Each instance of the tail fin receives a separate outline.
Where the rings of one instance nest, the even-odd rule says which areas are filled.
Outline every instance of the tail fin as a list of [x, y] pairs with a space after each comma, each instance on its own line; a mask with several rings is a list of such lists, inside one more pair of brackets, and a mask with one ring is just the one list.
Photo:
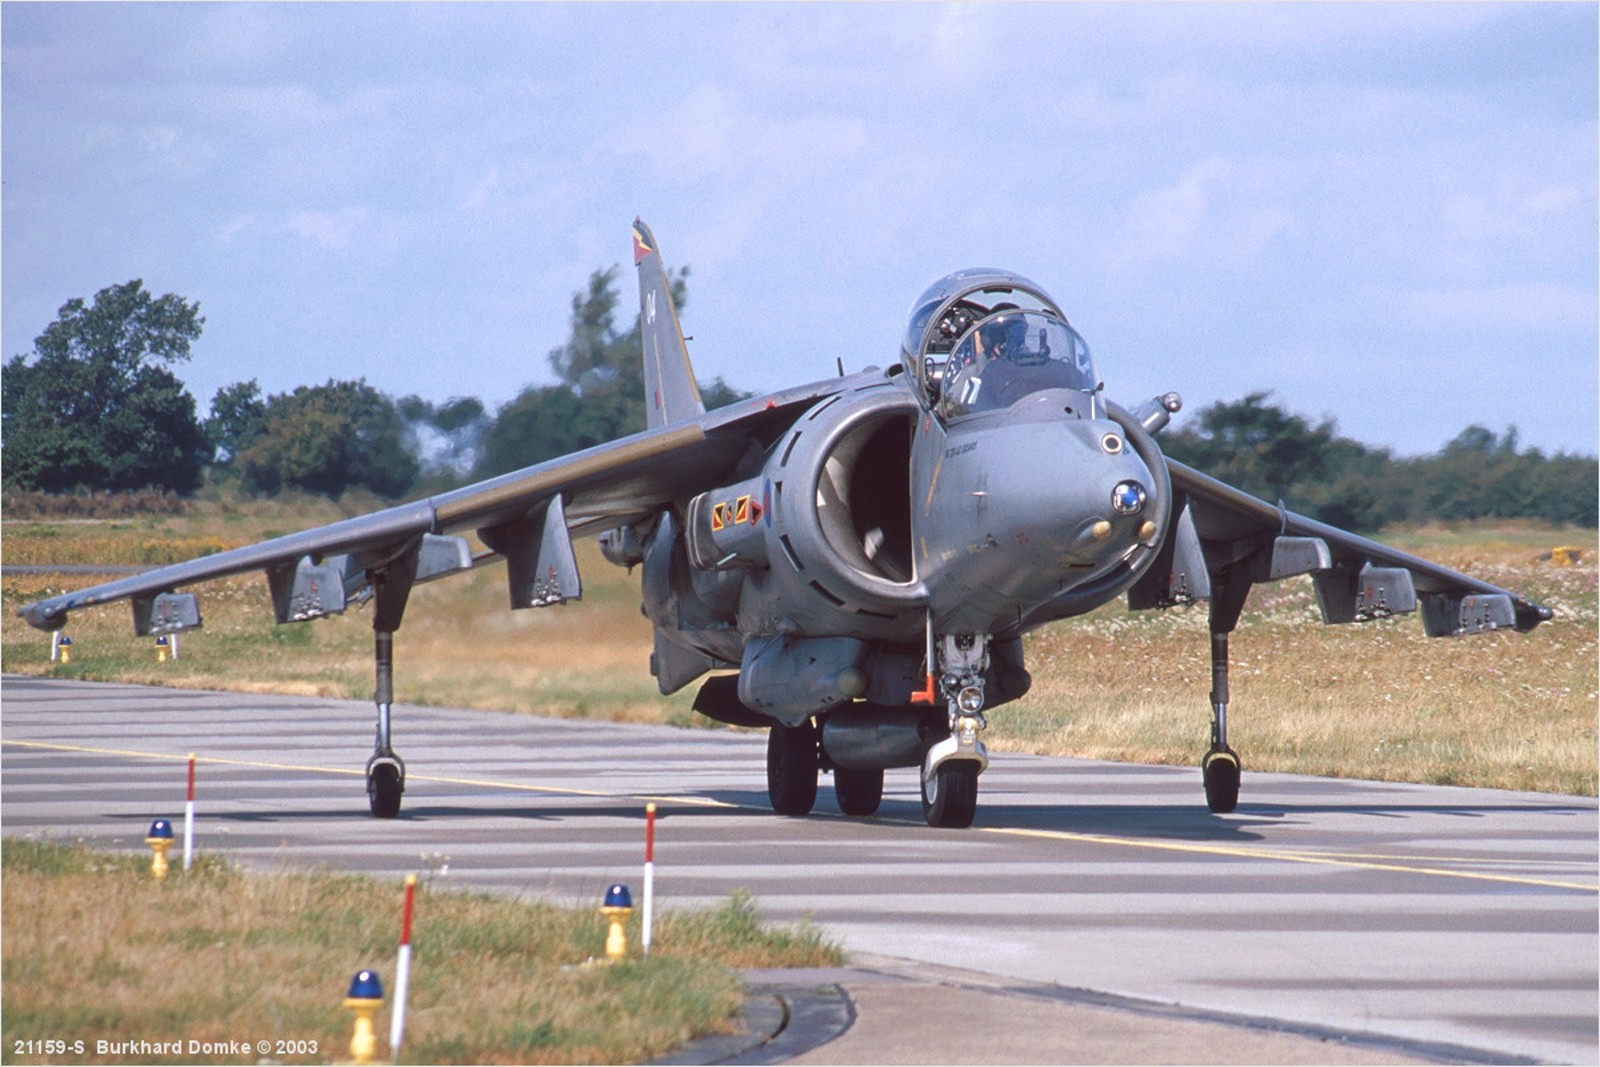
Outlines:
[[687, 420], [704, 413], [705, 409], [691, 366], [666, 272], [653, 235], [645, 223], [636, 219], [633, 225], [634, 256], [639, 278], [643, 353], [643, 371], [649, 427], [655, 428]]

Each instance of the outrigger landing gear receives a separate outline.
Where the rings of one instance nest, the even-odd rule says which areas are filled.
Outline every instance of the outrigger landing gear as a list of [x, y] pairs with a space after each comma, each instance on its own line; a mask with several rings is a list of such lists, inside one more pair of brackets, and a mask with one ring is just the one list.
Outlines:
[[393, 637], [400, 625], [411, 587], [415, 580], [417, 568], [417, 553], [411, 550], [385, 565], [367, 571], [372, 590], [375, 674], [374, 701], [378, 712], [373, 754], [366, 763], [367, 792], [372, 816], [382, 819], [392, 819], [398, 815], [405, 786], [405, 765], [392, 748], [391, 715], [393, 700]]
[[1211, 696], [1212, 711], [1211, 746], [1202, 762], [1204, 788], [1209, 810], [1215, 814], [1231, 814], [1237, 808], [1242, 768], [1240, 758], [1227, 744], [1227, 708], [1229, 699], [1228, 676], [1229, 671], [1228, 656], [1229, 636], [1227, 632], [1212, 632], [1211, 638], [1212, 675], [1213, 681]]
[[398, 815], [404, 790], [405, 768], [403, 762], [393, 750], [391, 743], [391, 711], [393, 700], [393, 631], [375, 631], [376, 688], [374, 697], [378, 714], [374, 751], [366, 765], [367, 792], [373, 817], [391, 819]]
[[950, 736], [932, 746], [924, 756], [921, 779], [924, 817], [930, 827], [967, 828], [974, 820], [978, 795], [978, 777], [988, 766], [986, 748], [977, 736], [987, 726], [982, 711], [984, 704], [984, 673], [988, 666], [987, 635], [944, 635], [937, 645], [940, 687], [948, 706]]
[[1212, 712], [1211, 745], [1202, 762], [1204, 789], [1209, 810], [1214, 814], [1230, 814], [1237, 808], [1241, 779], [1242, 765], [1239, 755], [1229, 747], [1227, 737], [1227, 712], [1229, 700], [1229, 635], [1237, 625], [1251, 585], [1245, 562], [1212, 573], [1212, 594], [1209, 607], [1209, 625], [1211, 645], [1212, 688], [1210, 696]]

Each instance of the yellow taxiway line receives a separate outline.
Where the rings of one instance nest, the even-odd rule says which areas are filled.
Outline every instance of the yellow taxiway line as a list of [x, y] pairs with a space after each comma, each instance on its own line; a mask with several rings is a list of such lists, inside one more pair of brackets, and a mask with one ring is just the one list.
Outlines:
[[[1135, 848], [1333, 867], [1392, 872], [1600, 893], [1600, 885], [1477, 871], [1411, 865], [1408, 857], [1393, 857], [1240, 847], [1165, 840], [1146, 840], [1108, 835], [1023, 828], [979, 827], [978, 831], [1002, 835], [1030, 837], [1130, 848]], [[1461, 858], [1454, 862], [1477, 863], [1485, 861]], [[1446, 857], [1427, 857], [1426, 861], [1435, 863]]]

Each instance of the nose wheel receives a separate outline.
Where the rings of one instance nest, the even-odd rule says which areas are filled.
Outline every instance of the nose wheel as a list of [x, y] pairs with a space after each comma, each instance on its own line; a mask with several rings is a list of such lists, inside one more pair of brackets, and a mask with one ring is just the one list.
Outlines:
[[931, 827], [964, 829], [970, 827], [975, 817], [978, 794], [979, 763], [968, 760], [951, 760], [939, 765], [931, 775], [924, 775], [922, 781], [922, 807], [927, 824]]

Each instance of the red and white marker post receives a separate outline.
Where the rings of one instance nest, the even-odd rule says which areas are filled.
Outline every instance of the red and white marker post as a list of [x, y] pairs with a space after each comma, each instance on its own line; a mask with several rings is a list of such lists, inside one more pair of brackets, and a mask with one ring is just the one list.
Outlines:
[[653, 899], [653, 857], [656, 804], [650, 801], [646, 808], [646, 842], [643, 884], [643, 902], [641, 942], [643, 954], [648, 956], [650, 950], [652, 937]]
[[405, 883], [401, 939], [398, 953], [393, 1011], [391, 1021], [390, 1040], [391, 1058], [397, 1061], [402, 1043], [412, 949], [411, 940], [415, 890], [417, 882], [417, 874], [407, 873]]
[[196, 754], [190, 753], [188, 759], [187, 788], [184, 834], [183, 867], [186, 872], [191, 869], [193, 854], [193, 841], [195, 806]]

